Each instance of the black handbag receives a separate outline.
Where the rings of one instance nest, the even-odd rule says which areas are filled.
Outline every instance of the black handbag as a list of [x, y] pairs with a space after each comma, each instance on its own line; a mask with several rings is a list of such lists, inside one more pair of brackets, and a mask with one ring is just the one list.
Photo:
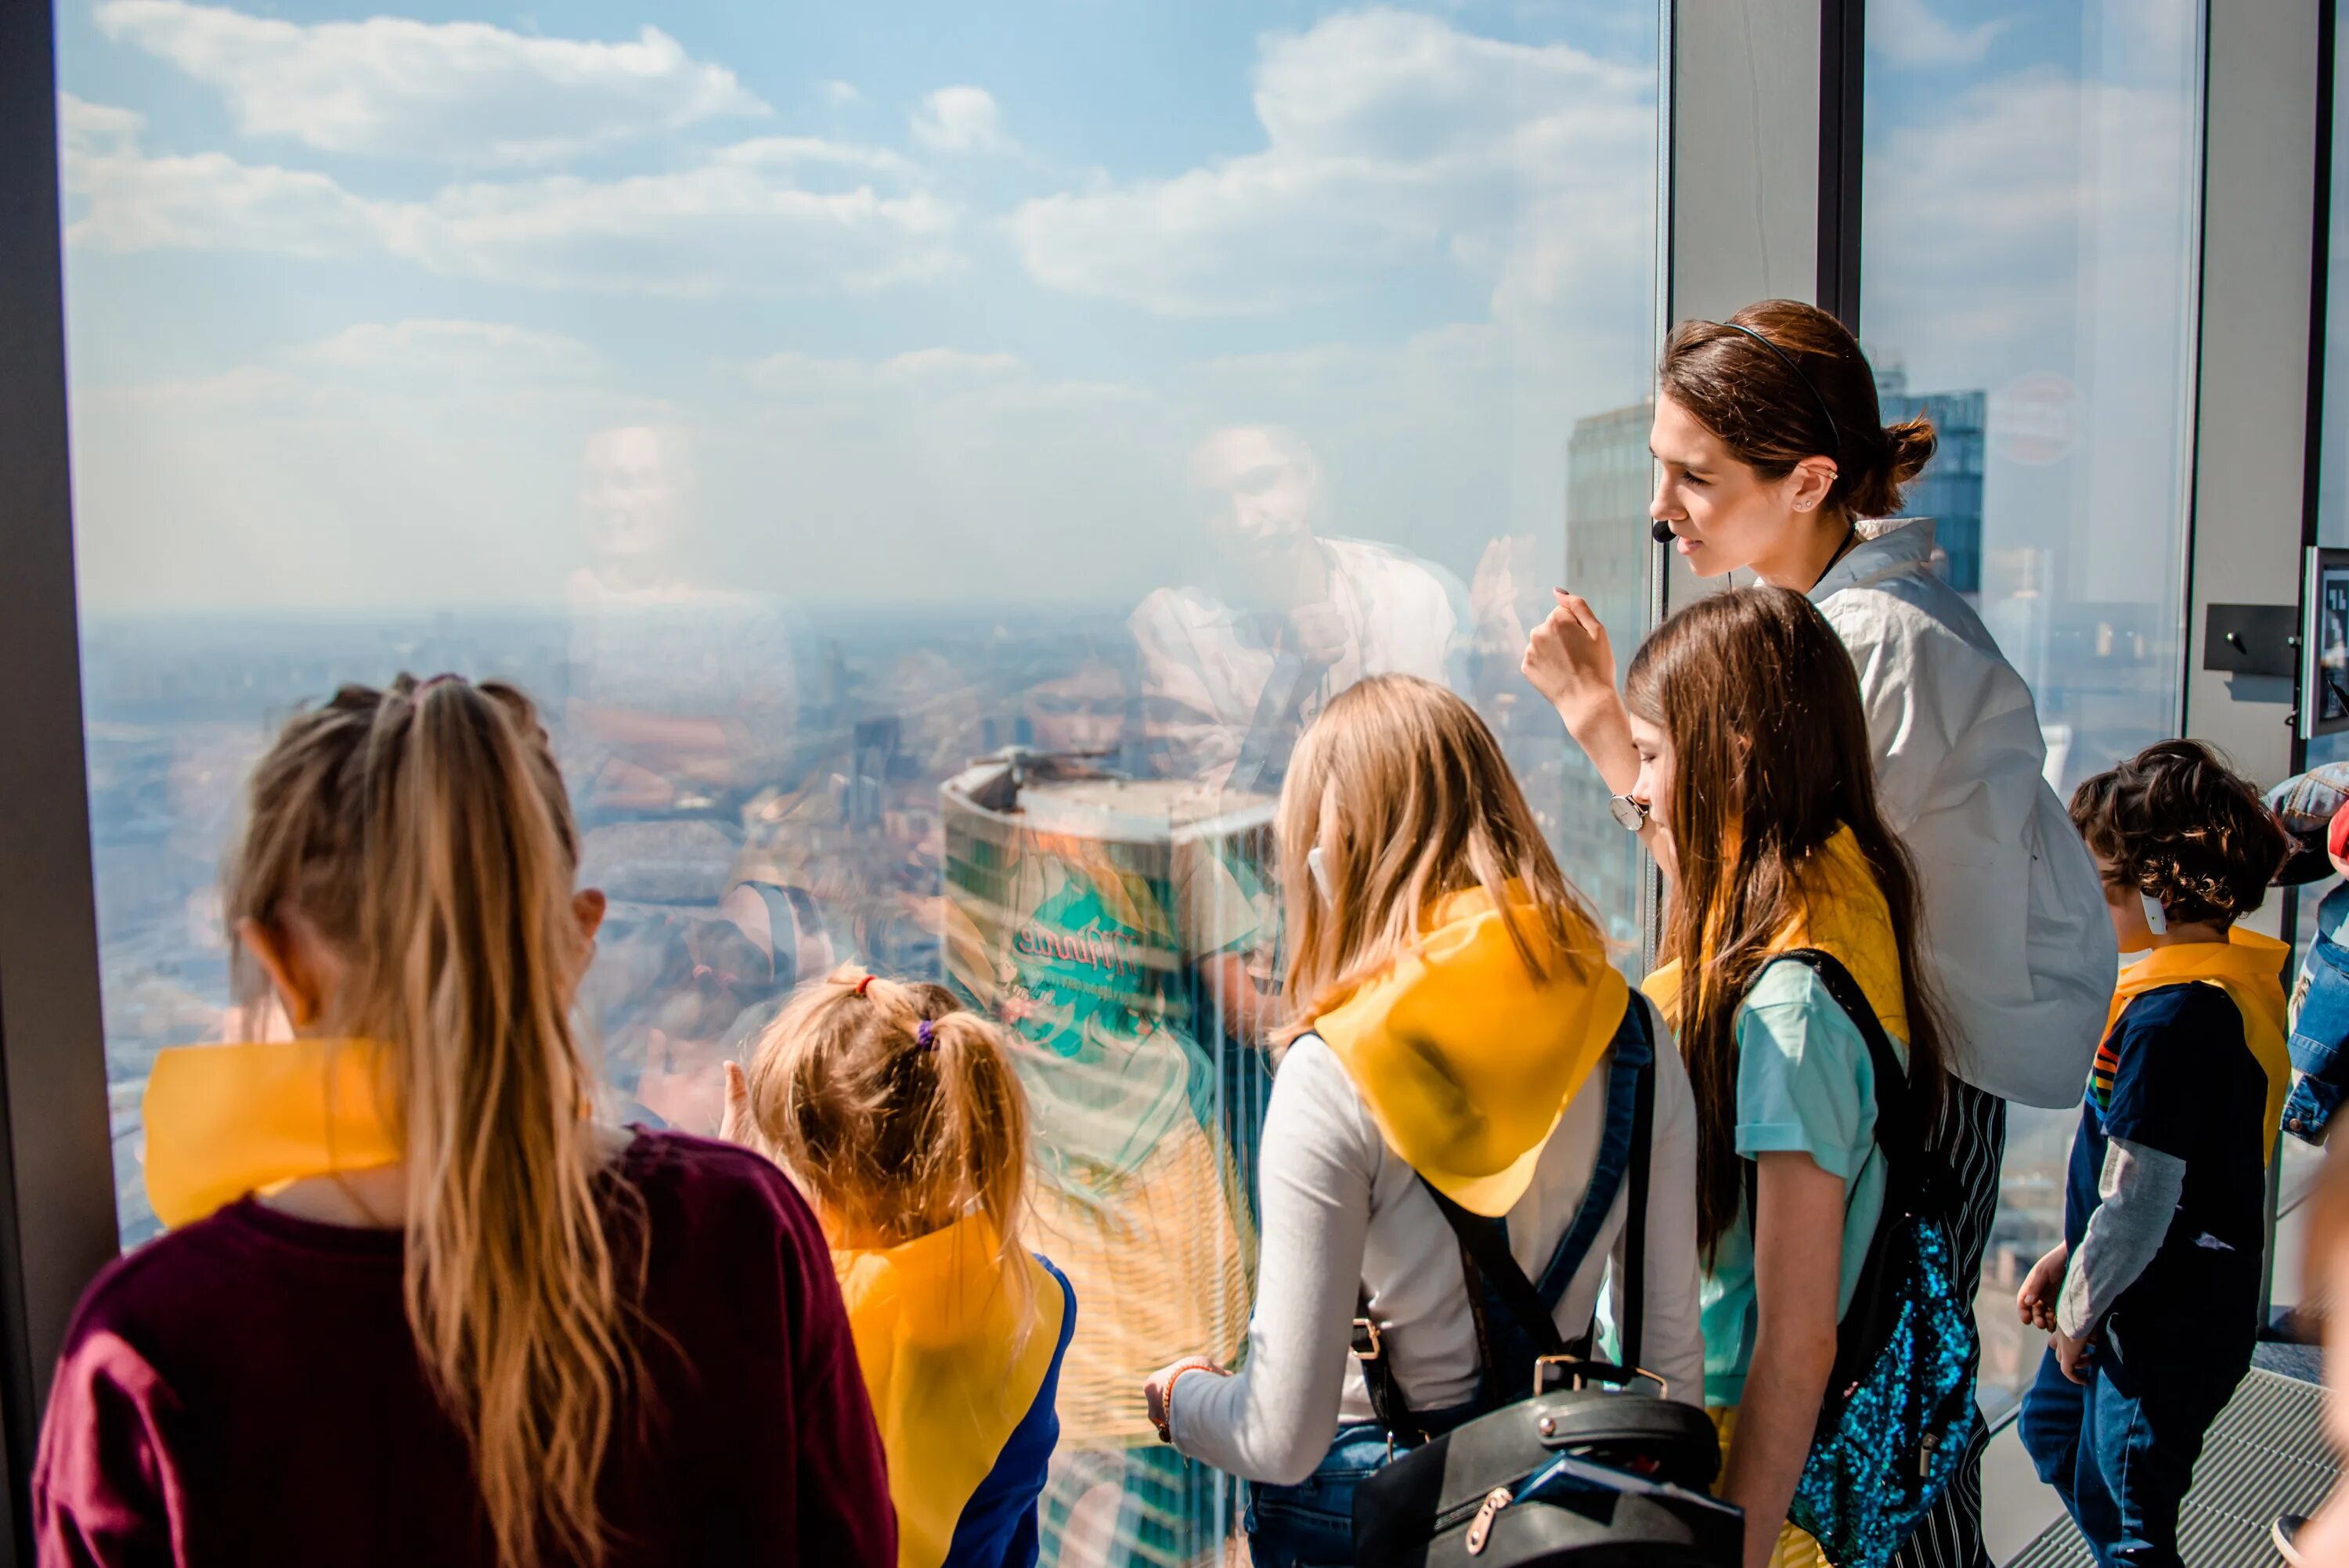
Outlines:
[[[1373, 1329], [1357, 1348], [1378, 1420], [1400, 1441], [1426, 1437], [1354, 1491], [1354, 1568], [1735, 1568], [1744, 1546], [1743, 1512], [1706, 1494], [1720, 1468], [1720, 1442], [1711, 1419], [1692, 1406], [1629, 1391], [1635, 1381], [1662, 1382], [1640, 1368], [1649, 1149], [1653, 1120], [1654, 1046], [1647, 1006], [1633, 995], [1614, 1037], [1607, 1124], [1590, 1187], [1537, 1286], [1513, 1259], [1504, 1222], [1474, 1215], [1427, 1188], [1460, 1241], [1486, 1398], [1496, 1401], [1516, 1393], [1494, 1385], [1515, 1370], [1530, 1394], [1434, 1436], [1419, 1432]], [[1594, 1360], [1587, 1338], [1569, 1347], [1557, 1331], [1553, 1314], [1626, 1181], [1625, 1319], [1619, 1364]], [[1552, 1369], [1565, 1369], [1575, 1387], [1545, 1392]], [[1485, 1310], [1480, 1284], [1488, 1286], [1503, 1322]]]

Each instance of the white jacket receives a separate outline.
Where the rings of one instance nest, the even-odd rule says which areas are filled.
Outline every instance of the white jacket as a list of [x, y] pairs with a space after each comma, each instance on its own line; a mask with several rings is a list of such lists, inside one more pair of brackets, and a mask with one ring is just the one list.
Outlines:
[[2078, 1102], [2116, 983], [2118, 957], [2095, 862], [2044, 777], [2045, 748], [2031, 693], [1971, 608], [1931, 570], [1932, 524], [1923, 520], [1888, 520], [1860, 524], [1861, 542], [1828, 571], [1809, 594], [1847, 646], [1857, 668], [1887, 820], [1906, 841], [1920, 877], [1930, 970], [1953, 1037], [1950, 1068], [1967, 1083], [2013, 1101], [2058, 1109]]

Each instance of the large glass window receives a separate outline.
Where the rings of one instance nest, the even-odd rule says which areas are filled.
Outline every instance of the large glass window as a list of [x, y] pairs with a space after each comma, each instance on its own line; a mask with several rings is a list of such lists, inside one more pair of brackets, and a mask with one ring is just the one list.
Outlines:
[[[2178, 695], [2199, 184], [2201, 10], [2193, 0], [2104, 0], [2037, 7], [1976, 0], [1875, 0], [1868, 13], [1861, 335], [1879, 370], [1889, 413], [1930, 412], [1945, 441], [1911, 504], [1935, 520], [1949, 581], [1969, 596], [2034, 693], [2048, 747], [2047, 778], [2060, 791], [2173, 730]], [[2061, 1233], [2062, 1170], [2075, 1114], [2014, 1109], [2000, 1217], [1982, 1289], [1982, 1400], [1993, 1414], [2013, 1401], [2035, 1368], [2039, 1343], [2018, 1326], [2012, 1297], [2023, 1274]]]
[[59, 19], [76, 495], [109, 1052], [126, 1240], [152, 1233], [138, 1171], [140, 1084], [156, 1049], [235, 1032], [214, 883], [249, 763], [295, 705], [404, 670], [516, 676], [546, 708], [611, 917], [583, 1005], [621, 1116], [710, 1130], [722, 1078], [792, 985], [844, 961], [948, 979], [1016, 1026], [1043, 1134], [1039, 1236], [1087, 1297], [1046, 1523], [1056, 1562], [1186, 1562], [1211, 1549], [1222, 1501], [1147, 1440], [1139, 1377], [1180, 1351], [1235, 1347], [1253, 1260], [1249, 1119], [1262, 1084], [1252, 999], [1277, 984], [1268, 810], [1297, 731], [1346, 683], [1399, 670], [1468, 693], [1501, 734], [1542, 819], [1620, 937], [1634, 936], [1630, 849], [1516, 662], [1572, 545], [1627, 651], [1640, 622], [1656, 220], [1657, 9], [1644, 0], [1335, 6], [833, 8], [597, 5], [531, 19], [305, 0], [258, 7], [170, 0], [64, 0]]
[[[2327, 265], [2322, 363], [2313, 395], [2320, 399], [2320, 446], [2316, 543], [2326, 548], [2349, 547], [2349, 118], [2339, 100], [2340, 70], [2349, 57], [2349, 31], [2336, 28], [2334, 63]], [[2303, 1196], [2321, 1161], [2318, 1150], [2288, 1136], [2282, 1141], [2282, 1206], [2289, 1210]], [[2342, 883], [2330, 876], [2298, 891], [2295, 940], [2303, 954], [2318, 931], [2321, 902]], [[2310, 768], [2349, 765], [2349, 734], [2312, 736], [2305, 748]], [[2286, 1277], [2276, 1281], [2278, 1299], [2295, 1300], [2299, 1281]], [[2338, 941], [2345, 934], [2337, 918], [2330, 934]]]

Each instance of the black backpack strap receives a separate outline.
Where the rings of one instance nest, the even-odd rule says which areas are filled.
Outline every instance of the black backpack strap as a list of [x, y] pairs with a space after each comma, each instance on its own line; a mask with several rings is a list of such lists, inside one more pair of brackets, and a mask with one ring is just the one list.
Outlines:
[[1874, 1137], [1888, 1162], [1887, 1209], [1911, 1199], [1924, 1148], [1924, 1130], [1917, 1126], [1907, 1070], [1864, 991], [1841, 961], [1821, 949], [1799, 949], [1775, 955], [1763, 967], [1781, 962], [1793, 962], [1811, 970], [1837, 1006], [1851, 1020], [1869, 1051], [1878, 1117]]
[[[1837, 1349], [1821, 1416], [1822, 1429], [1830, 1425], [1882, 1337], [1884, 1314], [1895, 1307], [1884, 1300], [1889, 1245], [1897, 1227], [1938, 1201], [1928, 1181], [1930, 1154], [1914, 1110], [1915, 1098], [1905, 1069], [1869, 1000], [1847, 969], [1830, 954], [1807, 948], [1776, 955], [1770, 962], [1794, 962], [1812, 970], [1837, 1005], [1853, 1022], [1869, 1049], [1878, 1116], [1874, 1138], [1888, 1164], [1882, 1207], [1856, 1284], [1851, 1305], [1837, 1325]], [[1749, 1225], [1758, 1221], [1758, 1163], [1747, 1163]]]
[[[1640, 1073], [1634, 1113], [1633, 1144], [1625, 1224], [1628, 1233], [1621, 1303], [1619, 1346], [1622, 1368], [1634, 1371], [1642, 1366], [1644, 1315], [1644, 1266], [1656, 1074], [1651, 1044], [1649, 1061]], [[1635, 993], [1630, 1004], [1642, 1038], [1651, 1038], [1650, 1014], [1643, 998]]]
[[1410, 1431], [1413, 1415], [1392, 1367], [1392, 1363], [1372, 1315], [1367, 1290], [1358, 1290], [1358, 1313], [1353, 1324], [1350, 1349], [1361, 1371], [1375, 1420], [1392, 1435]]
[[[1570, 1357], [1607, 1380], [1627, 1381], [1637, 1368], [1642, 1343], [1646, 1214], [1653, 1118], [1654, 1048], [1651, 1019], [1644, 1001], [1634, 992], [1613, 1039], [1607, 1119], [1589, 1187], [1536, 1286], [1511, 1252], [1505, 1221], [1472, 1214], [1422, 1179], [1426, 1191], [1461, 1243], [1464, 1253], [1542, 1357]], [[1599, 1362], [1587, 1357], [1587, 1338], [1569, 1347], [1557, 1330], [1554, 1313], [1577, 1271], [1583, 1264], [1628, 1178], [1626, 1224], [1630, 1232], [1624, 1279], [1621, 1366]], [[1494, 1367], [1482, 1367], [1488, 1384]]]

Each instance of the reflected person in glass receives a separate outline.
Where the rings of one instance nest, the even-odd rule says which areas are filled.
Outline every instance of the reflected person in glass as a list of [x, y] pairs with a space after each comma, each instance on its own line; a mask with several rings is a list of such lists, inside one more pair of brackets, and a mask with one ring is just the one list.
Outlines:
[[[1658, 468], [1651, 514], [1658, 534], [1700, 578], [1751, 570], [1761, 583], [1806, 594], [1826, 616], [1857, 666], [1885, 818], [1903, 840], [1920, 872], [1926, 964], [1951, 1014], [1950, 1088], [1941, 1134], [1965, 1190], [1956, 1240], [1965, 1275], [1978, 1274], [1996, 1211], [2009, 1101], [2059, 1109], [2077, 1104], [2118, 963], [2095, 865], [2044, 776], [2047, 753], [2032, 694], [1971, 607], [1935, 573], [1931, 521], [1891, 516], [1935, 449], [1932, 425], [1921, 418], [1883, 426], [1871, 368], [1847, 328], [1816, 306], [1775, 299], [1745, 307], [1726, 322], [1685, 321], [1672, 332], [1661, 365], [1651, 445]], [[1584, 600], [1561, 589], [1557, 607], [1530, 638], [1523, 665], [1613, 791], [1626, 793], [1640, 770], [1606, 631]], [[1915, 1568], [1982, 1563], [1978, 1465], [1987, 1433], [1978, 1426], [1963, 1471], [1901, 1560]]]
[[587, 561], [569, 578], [569, 688], [558, 738], [565, 771], [574, 781], [587, 872], [615, 901], [606, 944], [614, 960], [587, 985], [615, 1084], [667, 1123], [704, 1134], [716, 1130], [722, 1104], [722, 1028], [741, 1009], [739, 1001], [709, 1029], [694, 1025], [696, 992], [712, 969], [680, 936], [712, 925], [746, 851], [745, 822], [761, 791], [788, 781], [799, 696], [788, 624], [772, 597], [701, 582], [693, 569], [694, 469], [689, 434], [676, 427], [625, 426], [594, 433], [583, 451], [578, 507]]
[[1298, 735], [1335, 693], [1372, 673], [1411, 673], [1458, 690], [1464, 688], [1469, 624], [1464, 589], [1444, 569], [1389, 545], [1329, 534], [1321, 527], [1328, 496], [1319, 459], [1299, 435], [1277, 427], [1252, 425], [1216, 430], [1200, 442], [1190, 458], [1191, 483], [1206, 503], [1206, 536], [1214, 549], [1198, 583], [1151, 592], [1129, 618], [1139, 655], [1147, 735], [1164, 772], [1240, 793], [1274, 793]]

